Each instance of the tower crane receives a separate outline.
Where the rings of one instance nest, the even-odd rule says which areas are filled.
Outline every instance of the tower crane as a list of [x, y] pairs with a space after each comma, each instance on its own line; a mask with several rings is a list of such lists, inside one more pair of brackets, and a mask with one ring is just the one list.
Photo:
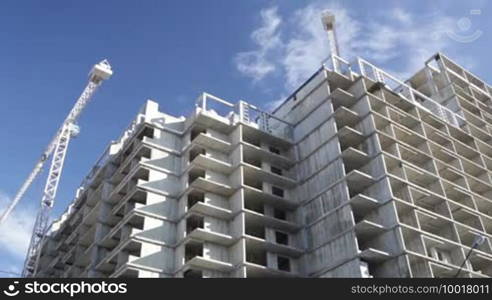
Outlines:
[[[330, 50], [331, 55], [336, 55], [334, 56], [340, 57], [340, 51], [336, 33], [335, 28], [335, 15], [331, 12], [327, 10], [322, 12], [321, 19], [324, 29], [327, 32]], [[337, 59], [333, 59], [333, 66], [336, 72], [337, 70], [338, 72], [338, 63]]]
[[39, 248], [49, 226], [50, 213], [54, 203], [57, 190], [63, 167], [64, 162], [70, 139], [79, 133], [79, 129], [76, 123], [80, 115], [100, 85], [113, 74], [110, 64], [107, 60], [104, 60], [93, 66], [89, 74], [89, 82], [66, 118], [40, 157], [34, 168], [20, 188], [0, 218], [0, 231], [1, 225], [9, 216], [15, 207], [22, 198], [36, 178], [40, 173], [48, 159], [52, 156], [51, 164], [45, 185], [40, 205], [34, 225], [33, 230], [22, 273], [23, 277], [32, 277], [36, 272], [39, 255]]

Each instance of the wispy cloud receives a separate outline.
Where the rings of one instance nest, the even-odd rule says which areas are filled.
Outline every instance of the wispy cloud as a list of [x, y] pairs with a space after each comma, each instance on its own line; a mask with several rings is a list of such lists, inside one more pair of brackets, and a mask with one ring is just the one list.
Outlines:
[[452, 27], [455, 22], [453, 18], [442, 14], [435, 14], [428, 16], [413, 15], [400, 9], [394, 9], [390, 14], [382, 15], [369, 23], [366, 31], [360, 32], [360, 37], [353, 48], [354, 55], [358, 55], [363, 56], [383, 66], [388, 63], [397, 60], [397, 64], [394, 63], [386, 67], [396, 75], [405, 79], [424, 66], [425, 60], [438, 51], [444, 51], [452, 47], [455, 43], [446, 34], [446, 29]]
[[263, 105], [263, 109], [267, 111], [272, 111], [285, 101], [285, 99], [289, 96], [286, 94], [282, 94], [275, 100], [269, 101], [267, 102]]
[[20, 265], [9, 264], [5, 264], [7, 265], [1, 267], [2, 269], [0, 272], [0, 278], [7, 278], [20, 277], [22, 271]]
[[[21, 259], [24, 258], [30, 240], [32, 229], [35, 218], [35, 212], [33, 209], [22, 206], [18, 206], [4, 223], [0, 225], [0, 249], [7, 252], [14, 257]], [[2, 213], [10, 201], [10, 198], [4, 193], [0, 191], [0, 210]]]
[[[253, 31], [252, 36], [257, 45], [257, 49], [239, 53], [235, 59], [237, 70], [255, 82], [268, 79], [272, 72], [277, 70], [285, 83], [283, 94], [289, 94], [315, 71], [329, 54], [328, 40], [320, 22], [320, 15], [323, 10], [330, 10], [336, 17], [338, 42], [343, 57], [350, 60], [356, 56], [360, 56], [387, 69], [396, 76], [405, 79], [424, 65], [425, 60], [438, 51], [446, 51], [456, 43], [446, 35], [446, 30], [455, 24], [455, 20], [448, 16], [436, 13], [431, 16], [422, 16], [398, 9], [375, 16], [355, 16], [352, 11], [340, 4], [312, 3], [286, 16], [279, 15], [276, 7], [266, 8], [260, 12], [263, 21], [258, 28]], [[273, 101], [265, 106], [271, 108]]]
[[349, 16], [348, 11], [338, 6], [320, 6], [312, 4], [294, 12], [292, 20], [292, 30], [288, 37], [284, 42], [285, 49], [283, 57], [279, 57], [279, 62], [285, 71], [286, 84], [285, 89], [290, 90], [295, 88], [311, 75], [316, 70], [321, 66], [321, 62], [329, 55], [329, 46], [327, 40], [326, 33], [323, 29], [320, 20], [321, 12], [329, 8], [336, 16], [338, 36], [341, 51], [347, 55], [351, 55], [352, 51], [351, 43], [357, 38], [357, 34], [360, 30], [360, 23], [353, 18]]
[[275, 63], [270, 60], [269, 56], [274, 49], [281, 46], [281, 42], [278, 29], [282, 21], [277, 12], [277, 7], [262, 10], [260, 13], [262, 21], [260, 27], [253, 31], [251, 35], [251, 38], [255, 43], [258, 48], [256, 50], [238, 53], [235, 58], [236, 65], [239, 71], [252, 78], [256, 81], [263, 79], [268, 74], [274, 71], [276, 67]]

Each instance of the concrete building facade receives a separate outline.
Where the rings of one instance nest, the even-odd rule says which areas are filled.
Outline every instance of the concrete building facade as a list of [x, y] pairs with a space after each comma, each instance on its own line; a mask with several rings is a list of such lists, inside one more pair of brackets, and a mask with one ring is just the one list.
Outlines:
[[409, 80], [402, 82], [361, 58], [352, 63], [332, 55], [316, 73], [271, 114], [243, 101], [233, 104], [209, 94], [201, 95], [191, 116], [175, 117], [160, 111], [157, 102], [148, 101], [122, 137], [111, 144], [81, 186], [73, 202], [62, 217], [53, 224], [50, 235], [44, 240], [35, 276], [44, 277], [454, 277], [475, 242], [476, 248], [465, 263], [459, 277], [492, 277], [492, 87], [442, 54], [436, 54]]

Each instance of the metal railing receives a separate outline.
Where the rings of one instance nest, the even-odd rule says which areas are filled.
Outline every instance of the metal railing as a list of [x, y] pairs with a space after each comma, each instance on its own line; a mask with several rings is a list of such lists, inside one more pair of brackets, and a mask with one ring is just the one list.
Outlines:
[[205, 114], [220, 120], [230, 125], [235, 125], [238, 121], [248, 125], [277, 137], [290, 141], [293, 139], [293, 125], [244, 101], [240, 101], [235, 104], [206, 93], [201, 94], [196, 101], [196, 112]]
[[362, 58], [358, 57], [351, 63], [344, 59], [335, 55], [330, 55], [327, 59], [323, 60], [322, 65], [327, 70], [341, 74], [351, 79], [357, 76], [363, 76], [376, 82], [380, 82], [391, 91], [417, 106], [431, 113], [440, 119], [456, 127], [461, 128], [465, 120], [460, 114], [453, 111], [431, 98], [418, 91], [402, 81], [372, 64]]
[[363, 76], [376, 82], [380, 82], [388, 89], [413, 104], [431, 113], [440, 119], [456, 127], [460, 128], [464, 123], [464, 118], [459, 114], [453, 111], [429, 97], [413, 88], [407, 84], [367, 61], [359, 57], [356, 58], [355, 63], [351, 63], [335, 55], [332, 55], [323, 61], [322, 65], [330, 71], [334, 71], [350, 78], [357, 76]]
[[[436, 116], [442, 120], [456, 127], [461, 128], [465, 121], [462, 116], [415, 89], [379, 68], [361, 58], [357, 58], [360, 75], [370, 78], [368, 74], [374, 74], [376, 81], [383, 83], [390, 90], [399, 95], [408, 101], [422, 108]], [[371, 70], [368, 73], [367, 69]]]
[[349, 78], [350, 79], [352, 79], [353, 75], [350, 62], [336, 55], [333, 54], [329, 56], [329, 57], [322, 61], [322, 66], [327, 69], [336, 72], [345, 76]]
[[195, 105], [196, 109], [196, 113], [203, 113], [215, 118], [221, 119], [223, 121], [227, 123], [234, 124], [234, 117], [235, 105], [227, 101], [220, 98], [207, 93], [202, 93], [197, 99]]
[[439, 55], [442, 59], [442, 65], [446, 70], [466, 83], [477, 90], [478, 92], [487, 97], [490, 97], [489, 86], [472, 73], [465, 69], [455, 62], [448, 57], [439, 52]]
[[269, 113], [262, 110], [255, 106], [243, 101], [239, 101], [237, 104], [237, 108], [239, 112], [239, 117], [242, 122], [252, 126], [261, 130], [268, 133], [286, 140], [292, 141], [293, 137], [293, 125]]

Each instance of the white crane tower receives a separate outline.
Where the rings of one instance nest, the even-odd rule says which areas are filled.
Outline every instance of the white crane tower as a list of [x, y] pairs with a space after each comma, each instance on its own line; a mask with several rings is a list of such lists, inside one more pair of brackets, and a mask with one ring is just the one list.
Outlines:
[[71, 137], [75, 136], [80, 132], [76, 122], [83, 110], [89, 102], [97, 89], [102, 83], [112, 75], [111, 67], [107, 60], [104, 60], [94, 66], [89, 74], [89, 82], [68, 115], [43, 153], [32, 171], [0, 218], [0, 226], [9, 216], [15, 207], [22, 198], [41, 171], [45, 163], [53, 153], [52, 160], [36, 220], [34, 226], [22, 273], [23, 277], [30, 277], [35, 275], [39, 256], [39, 248], [49, 226], [50, 211], [53, 207], [58, 185], [62, 171], [65, 157]]
[[[321, 19], [324, 29], [327, 32], [330, 50], [330, 54], [336, 56], [337, 58], [340, 57], [340, 51], [339, 47], [336, 33], [335, 28], [335, 15], [329, 11], [327, 10], [322, 12]], [[333, 66], [335, 70], [335, 71], [339, 71], [338, 68], [339, 68], [337, 59], [333, 59]]]

